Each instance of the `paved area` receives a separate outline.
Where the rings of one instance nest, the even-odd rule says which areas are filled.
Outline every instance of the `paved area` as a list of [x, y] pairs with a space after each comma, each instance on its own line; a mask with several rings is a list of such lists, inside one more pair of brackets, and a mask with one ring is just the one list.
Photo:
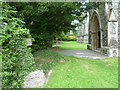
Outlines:
[[106, 56], [102, 54], [91, 50], [86, 49], [84, 50], [66, 50], [58, 51], [56, 52], [62, 53], [66, 55], [70, 55], [80, 57], [85, 57], [95, 59], [100, 59], [108, 57], [109, 56]]

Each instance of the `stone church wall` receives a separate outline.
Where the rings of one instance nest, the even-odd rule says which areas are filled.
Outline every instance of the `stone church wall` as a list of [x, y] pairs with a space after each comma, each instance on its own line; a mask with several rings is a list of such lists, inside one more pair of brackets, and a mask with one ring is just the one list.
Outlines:
[[[91, 25], [92, 21], [91, 23], [92, 19], [91, 21], [92, 17], [92, 16], [95, 10], [98, 14], [100, 26], [101, 36], [101, 48], [99, 50], [101, 53], [108, 54], [108, 48], [106, 48], [108, 45], [108, 32], [107, 31], [108, 27], [107, 23], [108, 25], [108, 21], [107, 14], [104, 12], [106, 12], [105, 9], [105, 2], [101, 2], [100, 7], [99, 5], [99, 9], [97, 8], [91, 10], [89, 14], [90, 14], [90, 22], [89, 27], [90, 25], [89, 30], [89, 43], [90, 45], [92, 40], [91, 39]], [[89, 46], [87, 47], [91, 49], [93, 49], [89, 47]]]
[[108, 34], [107, 33], [108, 25], [107, 24], [108, 20], [107, 15], [105, 9], [105, 2], [101, 2], [101, 5], [99, 6], [99, 10], [98, 10], [100, 18], [100, 23], [101, 21], [100, 25], [101, 23], [101, 30], [102, 34], [101, 32], [102, 36], [102, 40], [101, 38], [102, 46], [107, 46], [108, 44], [107, 45], [108, 41], [107, 43], [108, 39]]
[[[111, 57], [118, 56], [118, 47], [117, 49], [118, 45], [120, 48], [120, 27], [119, 29], [118, 31], [118, 22], [117, 15], [116, 11], [118, 11], [114, 8], [113, 4], [111, 5], [105, 2], [101, 2], [101, 5], [100, 3], [99, 8], [95, 8], [93, 9], [89, 12], [90, 18], [89, 23], [90, 21], [89, 26], [89, 42], [88, 49], [91, 49], [101, 53], [103, 53], [110, 56]], [[98, 19], [99, 24], [98, 26], [97, 21]], [[119, 21], [119, 26], [120, 26], [120, 22]], [[95, 38], [99, 38], [100, 39], [95, 39]], [[100, 34], [98, 33], [99, 31], [100, 33]], [[99, 43], [99, 47], [98, 45]]]
[[120, 49], [120, 2], [119, 0], [118, 7], [118, 46]]
[[87, 17], [84, 19], [82, 23], [80, 23], [80, 24], [77, 37], [77, 42], [82, 43], [88, 43], [88, 30], [89, 18], [89, 14], [87, 12]]

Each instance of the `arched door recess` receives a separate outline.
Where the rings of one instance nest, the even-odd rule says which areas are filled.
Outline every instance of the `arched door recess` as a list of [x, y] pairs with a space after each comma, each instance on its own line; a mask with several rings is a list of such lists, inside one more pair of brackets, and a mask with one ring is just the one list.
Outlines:
[[92, 23], [91, 30], [91, 42], [92, 46], [94, 49], [98, 49], [101, 48], [101, 35], [100, 24], [98, 16], [96, 12], [94, 12], [92, 17], [92, 21], [91, 25]]

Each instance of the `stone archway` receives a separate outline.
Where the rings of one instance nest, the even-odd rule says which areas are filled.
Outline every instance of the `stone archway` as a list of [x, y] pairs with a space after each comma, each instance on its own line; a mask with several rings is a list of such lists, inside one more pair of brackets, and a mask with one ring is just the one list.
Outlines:
[[92, 24], [91, 29], [91, 42], [93, 49], [97, 49], [96, 50], [100, 48], [101, 48], [101, 36], [100, 23], [98, 15], [96, 12], [94, 12], [92, 17], [91, 26]]

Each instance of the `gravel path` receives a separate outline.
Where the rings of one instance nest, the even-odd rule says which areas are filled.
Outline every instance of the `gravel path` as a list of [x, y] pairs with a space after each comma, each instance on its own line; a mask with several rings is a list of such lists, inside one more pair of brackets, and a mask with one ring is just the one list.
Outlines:
[[67, 50], [57, 51], [57, 52], [67, 55], [75, 56], [80, 57], [85, 57], [95, 59], [100, 59], [108, 57], [109, 56], [106, 56], [102, 54], [91, 50], [86, 49], [84, 50]]

